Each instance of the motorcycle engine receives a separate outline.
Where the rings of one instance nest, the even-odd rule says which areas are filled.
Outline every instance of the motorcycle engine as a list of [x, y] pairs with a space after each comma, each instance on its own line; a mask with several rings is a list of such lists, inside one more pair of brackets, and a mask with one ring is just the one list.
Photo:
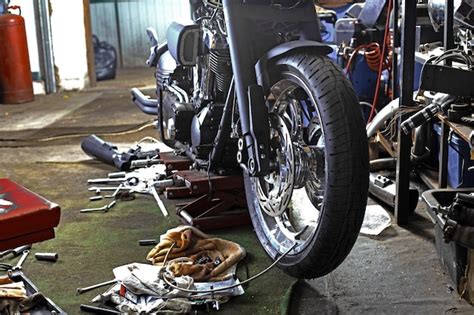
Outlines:
[[[196, 158], [206, 160], [214, 145], [214, 141], [217, 136], [225, 102], [233, 78], [230, 51], [226, 39], [223, 13], [220, 9], [213, 21], [203, 20], [199, 26], [200, 36], [195, 36], [197, 27], [174, 24], [168, 34], [168, 51], [162, 55], [157, 65], [156, 77], [157, 81], [157, 93], [161, 103], [159, 114], [161, 123], [161, 134], [164, 141], [168, 146], [185, 150]], [[185, 64], [178, 59], [184, 55], [197, 56], [195, 65]], [[217, 9], [215, 5], [208, 12], [200, 11], [204, 15]], [[206, 10], [205, 4], [201, 10]], [[199, 43], [194, 42], [199, 37]]]

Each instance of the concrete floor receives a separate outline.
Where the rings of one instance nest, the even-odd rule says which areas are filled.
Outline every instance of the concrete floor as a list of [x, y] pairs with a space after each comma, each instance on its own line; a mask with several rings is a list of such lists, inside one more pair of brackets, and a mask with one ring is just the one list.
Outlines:
[[[55, 95], [38, 97], [34, 103], [12, 106], [0, 105], [0, 176], [12, 179], [62, 206], [61, 222], [55, 239], [34, 246], [33, 251], [58, 251], [60, 259], [56, 264], [39, 262], [29, 257], [24, 266], [27, 275], [32, 278], [43, 292], [71, 314], [79, 314], [79, 304], [88, 302], [100, 290], [79, 296], [75, 294], [75, 288], [112, 279], [112, 268], [132, 262], [144, 262], [149, 249], [137, 245], [138, 239], [155, 238], [179, 222], [174, 215], [164, 219], [151, 197], [141, 197], [133, 202], [120, 203], [107, 214], [80, 214], [78, 209], [89, 206], [86, 182], [88, 178], [99, 177], [114, 170], [88, 158], [79, 148], [81, 137], [71, 137], [45, 141], [39, 139], [60, 135], [106, 133], [128, 130], [148, 121], [153, 117], [141, 114], [130, 101], [128, 90], [132, 86], [153, 87], [153, 72], [149, 69], [129, 70], [120, 72], [117, 80], [100, 83], [98, 87], [81, 93], [62, 93]], [[414, 313], [419, 314], [474, 314], [474, 308], [459, 298], [448, 277], [439, 265], [434, 245], [434, 231], [421, 202], [410, 225], [404, 228], [392, 226], [377, 238], [360, 237], [350, 255], [338, 269], [324, 278], [308, 281], [298, 281], [275, 269], [248, 286], [245, 295], [234, 299], [222, 307], [221, 314], [276, 314], [286, 310], [287, 314], [357, 314], [361, 313], [390, 314]], [[248, 255], [239, 268], [240, 279], [254, 275], [271, 263], [261, 248], [250, 226], [226, 231], [214, 231], [214, 235], [238, 242], [247, 249]], [[126, 146], [145, 136], [156, 136], [156, 130], [147, 129], [138, 133], [105, 137], [110, 141]], [[174, 214], [174, 204], [168, 201], [169, 212]], [[285, 302], [290, 297], [289, 309]]]

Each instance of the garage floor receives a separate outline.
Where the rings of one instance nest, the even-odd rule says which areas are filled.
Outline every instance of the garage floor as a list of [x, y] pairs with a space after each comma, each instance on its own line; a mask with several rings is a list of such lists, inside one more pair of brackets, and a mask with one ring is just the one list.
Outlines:
[[[0, 177], [8, 177], [62, 206], [62, 216], [56, 239], [35, 245], [32, 251], [55, 251], [61, 257], [57, 263], [38, 262], [30, 257], [24, 265], [26, 273], [46, 295], [71, 314], [79, 314], [79, 305], [87, 302], [101, 290], [79, 296], [74, 293], [76, 288], [112, 279], [112, 268], [132, 262], [144, 262], [149, 248], [138, 247], [138, 239], [155, 238], [179, 222], [174, 215], [165, 220], [151, 197], [144, 196], [131, 203], [120, 203], [107, 214], [80, 214], [79, 209], [93, 205], [88, 203], [87, 179], [102, 176], [113, 169], [91, 160], [82, 153], [79, 145], [81, 137], [64, 138], [48, 141], [37, 140], [58, 135], [105, 133], [128, 130], [148, 121], [153, 117], [141, 114], [130, 101], [128, 90], [133, 86], [149, 87], [152, 94], [153, 74], [149, 69], [121, 71], [117, 80], [101, 83], [98, 87], [82, 93], [66, 93], [38, 97], [34, 103], [12, 106], [0, 106], [0, 139], [36, 139], [36, 141], [0, 141]], [[221, 314], [276, 314], [285, 309], [290, 314], [325, 314], [348, 313], [405, 314], [410, 313], [425, 314], [474, 314], [474, 308], [459, 299], [448, 278], [439, 265], [435, 251], [433, 226], [426, 216], [424, 207], [420, 205], [407, 228], [391, 227], [378, 238], [360, 237], [350, 256], [337, 270], [325, 278], [308, 281], [297, 281], [276, 268], [247, 287], [245, 295], [234, 299], [222, 307]], [[214, 231], [215, 235], [238, 242], [247, 249], [248, 255], [238, 270], [241, 279], [254, 275], [271, 263], [259, 245], [251, 227], [222, 231]], [[156, 136], [153, 128], [137, 133], [106, 137], [107, 140], [126, 146], [145, 136]], [[291, 287], [293, 291], [289, 304], [286, 298]], [[168, 203], [170, 213], [174, 212], [174, 204]]]

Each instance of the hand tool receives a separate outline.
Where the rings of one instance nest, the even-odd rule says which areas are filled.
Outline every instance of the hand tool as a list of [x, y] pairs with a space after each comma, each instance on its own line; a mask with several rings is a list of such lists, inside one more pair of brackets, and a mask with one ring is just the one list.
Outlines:
[[123, 314], [118, 311], [111, 309], [105, 308], [89, 305], [81, 304], [80, 307], [81, 311], [82, 311], [95, 314], [103, 314], [107, 315], [112, 314]]
[[79, 211], [82, 213], [98, 212], [102, 212], [106, 213], [113, 207], [114, 207], [117, 201], [115, 200], [112, 201], [112, 202], [107, 205], [104, 206], [100, 208], [95, 208], [83, 209]]
[[87, 292], [98, 288], [116, 283], [118, 281], [115, 279], [113, 280], [112, 280], [104, 282], [94, 285], [82, 288], [77, 288], [77, 292], [78, 294], [82, 294]]
[[104, 206], [99, 208], [91, 208], [81, 209], [80, 212], [83, 213], [100, 212], [102, 212], [107, 213], [109, 210], [109, 206], [107, 205]]
[[[109, 173], [107, 178], [89, 179], [88, 184], [106, 185], [113, 183], [120, 183], [120, 185], [116, 187], [102, 187], [96, 186], [88, 188], [91, 191], [95, 191], [97, 195], [104, 191], [114, 191], [113, 195], [97, 196], [91, 197], [91, 201], [103, 200], [101, 198], [114, 198], [116, 201], [121, 192], [125, 192], [132, 196], [135, 193], [152, 195], [164, 216], [168, 216], [168, 212], [165, 205], [158, 194], [158, 189], [173, 186], [176, 182], [172, 179], [166, 179], [167, 171], [165, 165], [153, 165], [149, 167], [137, 169], [131, 172], [121, 172]], [[82, 209], [81, 212], [107, 212], [115, 203], [112, 202], [109, 206], [105, 206], [100, 208]]]
[[158, 241], [155, 239], [149, 239], [147, 240], [139, 240], [138, 242], [140, 247], [141, 246], [154, 246], [158, 244]]
[[29, 255], [30, 251], [28, 250], [24, 250], [22, 254], [22, 255], [17, 263], [9, 272], [14, 271], [18, 271], [22, 269], [22, 266], [26, 260], [28, 255]]
[[16, 257], [20, 255], [26, 250], [27, 250], [31, 249], [31, 245], [26, 245], [15, 248], [7, 250], [2, 252], [0, 252], [0, 258], [1, 258], [10, 254], [12, 254]]

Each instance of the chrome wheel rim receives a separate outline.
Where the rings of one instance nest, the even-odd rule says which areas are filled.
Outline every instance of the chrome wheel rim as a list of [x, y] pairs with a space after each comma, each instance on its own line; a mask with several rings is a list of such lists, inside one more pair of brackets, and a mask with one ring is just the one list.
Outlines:
[[[258, 219], [266, 236], [272, 247], [281, 254], [286, 251], [297, 243], [290, 255], [296, 255], [304, 250], [311, 242], [319, 226], [319, 219], [324, 207], [324, 193], [326, 180], [323, 131], [319, 121], [316, 102], [309, 89], [301, 80], [291, 74], [287, 74], [288, 79], [281, 80], [272, 89], [272, 95], [275, 101], [270, 112], [271, 138], [276, 164], [274, 173], [264, 177], [250, 177], [250, 185], [256, 197], [253, 201]], [[300, 100], [293, 98], [295, 91], [304, 91], [307, 97], [314, 105], [315, 111], [312, 117], [303, 112]], [[285, 159], [281, 159], [283, 152]]]

